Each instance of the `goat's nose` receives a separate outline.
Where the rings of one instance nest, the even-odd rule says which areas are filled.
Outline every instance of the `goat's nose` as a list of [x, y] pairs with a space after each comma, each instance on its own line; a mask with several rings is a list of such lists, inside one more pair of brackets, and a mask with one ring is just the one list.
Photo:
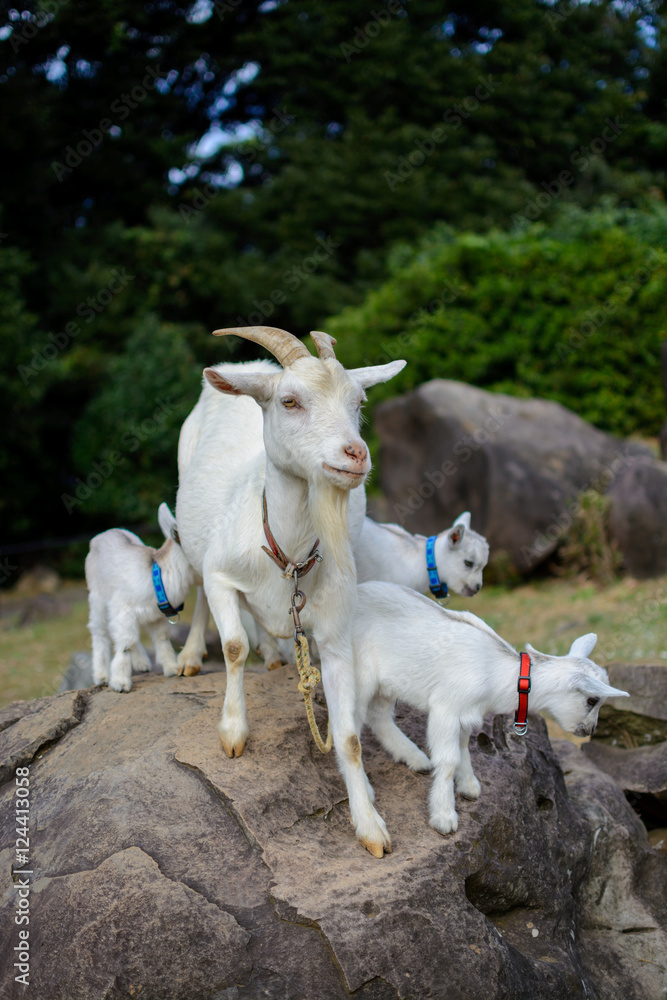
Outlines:
[[349, 443], [344, 447], [344, 453], [356, 462], [360, 464], [366, 460], [368, 452], [366, 446], [361, 442], [357, 443], [359, 444]]

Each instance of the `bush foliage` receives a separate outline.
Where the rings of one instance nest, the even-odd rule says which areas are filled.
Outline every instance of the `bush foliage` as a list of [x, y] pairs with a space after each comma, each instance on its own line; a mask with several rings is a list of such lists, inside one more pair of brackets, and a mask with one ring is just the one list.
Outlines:
[[657, 211], [650, 215], [609, 210], [588, 214], [572, 209], [550, 227], [538, 223], [520, 232], [456, 233], [440, 226], [415, 248], [400, 246], [392, 256], [390, 277], [358, 307], [346, 309], [324, 327], [340, 340], [339, 354], [348, 366], [377, 363], [402, 356], [410, 362], [399, 377], [373, 393], [373, 402], [436, 377], [466, 381], [491, 390], [556, 400], [606, 431], [622, 435], [655, 435], [664, 419], [665, 405], [660, 375], [660, 343], [667, 335], [667, 254], [663, 249], [667, 235], [667, 212]]

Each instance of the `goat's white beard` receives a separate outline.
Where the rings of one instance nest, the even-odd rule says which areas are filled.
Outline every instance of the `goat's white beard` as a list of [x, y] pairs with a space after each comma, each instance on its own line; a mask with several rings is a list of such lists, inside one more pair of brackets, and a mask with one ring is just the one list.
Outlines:
[[338, 569], [345, 577], [356, 576], [355, 566], [349, 533], [348, 520], [349, 491], [334, 486], [328, 483], [311, 483], [308, 495], [308, 504], [310, 516], [327, 558], [332, 558]]

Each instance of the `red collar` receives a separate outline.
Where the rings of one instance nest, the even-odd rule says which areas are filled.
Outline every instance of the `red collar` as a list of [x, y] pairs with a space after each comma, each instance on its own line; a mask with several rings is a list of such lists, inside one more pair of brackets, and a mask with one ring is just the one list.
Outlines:
[[520, 668], [517, 688], [519, 695], [518, 709], [515, 713], [514, 730], [517, 735], [522, 736], [526, 734], [527, 730], [528, 696], [531, 689], [531, 663], [529, 655], [523, 651], [520, 655]]
[[290, 561], [275, 540], [269, 527], [266, 497], [264, 490], [262, 501], [263, 509], [263, 526], [265, 535], [270, 547], [260, 546], [283, 572], [283, 576], [290, 577], [294, 575], [295, 569], [299, 577], [306, 575], [317, 561], [321, 561], [321, 557], [317, 551], [319, 543], [319, 537], [315, 542], [309, 554], [303, 562], [295, 564]]

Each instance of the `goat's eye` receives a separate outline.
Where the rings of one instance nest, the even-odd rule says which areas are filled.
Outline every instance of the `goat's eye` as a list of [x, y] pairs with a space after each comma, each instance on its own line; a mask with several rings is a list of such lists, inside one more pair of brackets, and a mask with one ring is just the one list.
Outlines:
[[299, 407], [299, 403], [295, 398], [291, 397], [287, 397], [283, 399], [282, 398], [281, 402], [284, 407], [290, 409]]
[[587, 703], [591, 708], [595, 707], [598, 703], [599, 702], [599, 698], [591, 697], [587, 699]]
[[465, 566], [470, 569], [473, 568], [474, 563], [473, 562], [469, 560], [465, 560], [464, 563]]

